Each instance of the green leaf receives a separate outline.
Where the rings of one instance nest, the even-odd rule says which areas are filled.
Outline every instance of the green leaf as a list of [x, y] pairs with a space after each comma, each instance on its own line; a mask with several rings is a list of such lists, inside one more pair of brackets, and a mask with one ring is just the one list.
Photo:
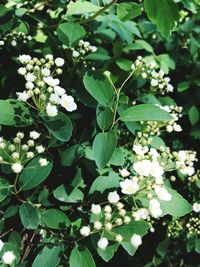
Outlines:
[[61, 164], [63, 166], [71, 166], [75, 160], [81, 156], [83, 152], [83, 147], [82, 147], [78, 144], [79, 145], [74, 145], [60, 152]]
[[65, 114], [61, 112], [59, 112], [57, 116], [52, 118], [53, 117], [47, 117], [43, 118], [44, 120], [45, 125], [51, 134], [59, 140], [64, 142], [69, 140], [72, 134], [72, 130], [73, 128], [72, 123], [68, 116]]
[[197, 13], [196, 6], [194, 2], [190, 0], [181, 0], [181, 1], [186, 8], [195, 14]]
[[131, 20], [136, 17], [140, 15], [141, 15], [142, 12], [141, 5], [134, 3], [121, 3], [117, 5], [117, 14], [120, 19], [124, 21]]
[[114, 152], [109, 162], [111, 165], [118, 166], [123, 166], [124, 164], [125, 159], [124, 156], [123, 149], [121, 147], [117, 147], [114, 151]]
[[111, 245], [106, 248], [106, 250], [104, 250], [97, 248], [97, 251], [100, 257], [106, 262], [107, 262], [112, 259], [119, 246], [120, 245], [116, 243], [112, 245]]
[[71, 267], [96, 267], [94, 260], [89, 250], [85, 247], [79, 246], [75, 246], [70, 255], [70, 260], [69, 258], [70, 266]]
[[157, 106], [150, 104], [141, 104], [129, 108], [125, 110], [121, 113], [120, 120], [127, 122], [128, 121], [168, 121], [172, 120], [172, 116], [167, 112], [163, 110]]
[[94, 72], [90, 71], [86, 73], [83, 80], [84, 85], [86, 89], [101, 105], [106, 106], [110, 106], [113, 101], [114, 97], [114, 91], [111, 84], [105, 76], [98, 72]]
[[101, 192], [102, 194], [105, 190], [113, 188], [118, 188], [119, 186], [119, 181], [120, 177], [115, 173], [110, 172], [108, 176], [100, 176], [95, 179], [91, 186], [89, 193], [91, 194], [97, 192]]
[[66, 215], [61, 211], [56, 209], [48, 209], [42, 213], [42, 218], [45, 224], [50, 228], [56, 229], [65, 228], [69, 226], [70, 225], [70, 221]]
[[197, 235], [195, 243], [195, 250], [199, 255], [200, 253], [200, 239]]
[[178, 92], [183, 92], [187, 90], [190, 86], [190, 83], [186, 81], [182, 81], [184, 82], [179, 83], [177, 88]]
[[189, 110], [189, 119], [192, 126], [196, 124], [199, 120], [199, 115], [200, 117], [199, 112], [199, 111], [196, 106], [193, 105]]
[[10, 185], [4, 178], [0, 177], [0, 202], [1, 202], [9, 195], [10, 189]]
[[88, 14], [95, 13], [102, 8], [98, 6], [91, 3], [87, 1], [77, 0], [79, 1], [74, 2], [70, 2], [67, 7], [67, 11], [66, 16], [79, 15], [84, 14]]
[[39, 213], [36, 207], [32, 206], [31, 204], [25, 203], [21, 205], [19, 209], [19, 213], [21, 221], [24, 227], [28, 229], [37, 229], [38, 226], [40, 221]]
[[39, 253], [34, 260], [32, 267], [57, 267], [60, 261], [60, 260], [62, 253], [63, 250], [62, 247], [58, 246], [46, 245]]
[[57, 29], [57, 34], [60, 41], [65, 45], [72, 47], [76, 45], [80, 39], [83, 39], [86, 34], [86, 32], [84, 28], [80, 25], [78, 23], [72, 22], [67, 22], [59, 25]]
[[76, 187], [72, 187], [68, 186], [66, 189], [63, 184], [53, 191], [53, 193], [54, 197], [60, 201], [68, 203], [75, 203], [80, 201], [83, 200], [84, 196], [82, 192], [77, 188]]
[[131, 65], [134, 63], [130, 60], [126, 59], [119, 58], [121, 59], [117, 59], [116, 61], [116, 65], [117, 64], [119, 68], [125, 71], [130, 71], [131, 69]]
[[44, 181], [49, 175], [53, 167], [52, 162], [50, 162], [45, 166], [41, 166], [39, 162], [40, 156], [37, 156], [37, 157], [30, 161], [23, 170], [19, 177], [19, 182], [18, 180], [20, 191], [25, 191], [34, 188]]
[[104, 168], [111, 158], [114, 151], [116, 147], [117, 143], [117, 136], [115, 131], [113, 130], [110, 131], [105, 133], [98, 133], [95, 138], [93, 142], [92, 149], [93, 156], [95, 160], [96, 164], [100, 169]]
[[96, 117], [97, 123], [101, 130], [105, 130], [110, 129], [108, 128], [112, 125], [113, 117], [113, 112], [109, 109], [111, 108], [103, 106], [99, 104], [98, 105], [96, 111]]
[[163, 1], [157, 0], [144, 0], [144, 7], [148, 17], [153, 23], [157, 25], [158, 29], [164, 37], [165, 36], [169, 36], [169, 35], [174, 28], [179, 18], [178, 9], [176, 3], [175, 4], [173, 0], [161, 0]]
[[33, 122], [28, 109], [22, 102], [12, 99], [9, 99], [5, 100], [0, 100], [0, 124], [4, 125], [20, 127], [28, 126], [32, 124], [32, 122]]
[[161, 203], [161, 208], [163, 212], [163, 215], [169, 214], [175, 217], [181, 217], [187, 214], [192, 211], [192, 207], [187, 200], [182, 197], [177, 191], [170, 188], [167, 188], [167, 191], [171, 194], [172, 198], [170, 201], [164, 201], [159, 199], [160, 205]]

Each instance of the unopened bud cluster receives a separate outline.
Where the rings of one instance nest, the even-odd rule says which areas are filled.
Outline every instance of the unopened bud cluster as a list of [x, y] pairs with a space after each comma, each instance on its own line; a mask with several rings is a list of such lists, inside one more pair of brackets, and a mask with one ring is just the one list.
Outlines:
[[31, 39], [32, 41], [32, 38], [29, 34], [28, 36], [23, 32], [19, 32], [13, 31], [11, 32], [6, 34], [0, 41], [0, 48], [5, 46], [6, 47], [10, 46], [12, 47], [16, 47], [23, 44], [27, 44]]
[[[20, 173], [23, 169], [25, 164], [33, 158], [45, 152], [45, 147], [42, 145], [37, 141], [39, 138], [41, 134], [35, 131], [31, 131], [29, 134], [29, 139], [25, 138], [25, 134], [22, 132], [18, 132], [15, 137], [11, 140], [7, 141], [2, 137], [0, 137], [0, 164], [6, 164], [11, 165], [11, 168], [14, 173]], [[42, 157], [39, 159], [39, 163], [41, 166], [45, 166], [49, 163], [47, 159]]]
[[141, 57], [142, 56], [138, 56], [135, 62], [131, 67], [134, 72], [134, 74], [137, 77], [150, 81], [150, 91], [154, 93], [159, 93], [157, 94], [165, 95], [166, 93], [173, 92], [173, 87], [170, 83], [170, 79], [169, 77], [165, 77], [165, 74], [163, 70], [162, 69], [158, 71], [157, 70], [157, 65], [155, 61], [146, 62], [148, 61], [146, 59]]
[[25, 102], [36, 108], [39, 112], [45, 112], [50, 117], [55, 117], [58, 113], [58, 108], [61, 107], [65, 109], [66, 111], [71, 112], [77, 109], [77, 105], [74, 101], [74, 98], [70, 95], [66, 94], [66, 90], [60, 86], [60, 80], [56, 77], [62, 73], [62, 68], [65, 62], [63, 58], [55, 58], [51, 55], [46, 55], [45, 58], [31, 58], [31, 56], [23, 54], [24, 55], [20, 55], [18, 59], [24, 66], [18, 69], [18, 73], [24, 77], [26, 81], [25, 86], [26, 89], [22, 92], [17, 92], [18, 100]]

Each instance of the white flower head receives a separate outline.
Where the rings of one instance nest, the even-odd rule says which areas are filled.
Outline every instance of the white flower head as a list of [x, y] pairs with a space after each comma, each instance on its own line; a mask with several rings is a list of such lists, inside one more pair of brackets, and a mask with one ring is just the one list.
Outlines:
[[120, 172], [121, 176], [124, 177], [124, 178], [129, 176], [130, 174], [130, 172], [129, 171], [125, 169], [121, 169]]
[[55, 80], [53, 77], [49, 76], [48, 77], [44, 77], [43, 79], [46, 84], [52, 87], [59, 85], [60, 81], [60, 80], [56, 78]]
[[42, 133], [38, 133], [38, 132], [34, 130], [35, 131], [31, 131], [29, 135], [31, 139], [35, 140], [39, 138], [41, 134]]
[[22, 54], [24, 55], [20, 55], [18, 58], [19, 61], [23, 64], [27, 64], [31, 59], [32, 58], [28, 55]]
[[42, 68], [41, 71], [43, 76], [47, 77], [50, 76], [50, 70], [47, 68]]
[[193, 206], [193, 211], [197, 213], [200, 213], [200, 203], [194, 203]]
[[156, 199], [151, 199], [149, 203], [149, 210], [153, 217], [155, 218], [159, 218], [161, 216], [162, 212], [162, 210], [161, 210], [159, 201]]
[[51, 104], [52, 103], [48, 103], [46, 107], [46, 112], [48, 116], [53, 117], [57, 116], [58, 112], [58, 110], [56, 106]]
[[48, 165], [49, 163], [49, 161], [45, 158], [40, 158], [39, 161], [40, 166], [42, 166], [43, 167]]
[[94, 224], [94, 229], [99, 230], [103, 229], [102, 228], [102, 223], [99, 221], [95, 221]]
[[25, 85], [26, 89], [31, 90], [34, 88], [34, 83], [30, 81], [28, 81], [28, 83], [27, 81]]
[[25, 77], [25, 79], [29, 82], [34, 82], [36, 78], [36, 76], [32, 73], [27, 73]]
[[75, 102], [74, 103], [74, 98], [71, 96], [69, 96], [65, 94], [63, 95], [62, 95], [60, 103], [62, 107], [63, 107], [69, 112], [71, 112], [77, 109], [77, 106]]
[[61, 100], [61, 98], [56, 94], [53, 93], [51, 94], [49, 99], [51, 103], [55, 104], [59, 104]]
[[12, 265], [14, 261], [16, 258], [16, 257], [13, 251], [8, 251], [4, 252], [4, 253], [2, 257], [2, 262], [5, 264]]
[[132, 245], [136, 248], [137, 248], [142, 244], [142, 240], [141, 236], [137, 234], [133, 234], [130, 241], [131, 245]]
[[26, 74], [26, 68], [25, 67], [21, 67], [18, 69], [18, 73], [23, 76]]
[[16, 93], [18, 97], [17, 99], [20, 101], [24, 102], [28, 102], [27, 101], [30, 97], [26, 92], [26, 91], [21, 92], [23, 93], [19, 92], [16, 92]]
[[156, 185], [154, 189], [155, 189], [156, 195], [157, 195], [159, 199], [166, 201], [170, 201], [172, 197], [171, 195], [167, 190], [167, 189], [158, 185]]
[[137, 179], [127, 179], [129, 178], [125, 179], [124, 181], [120, 182], [120, 185], [122, 193], [127, 195], [131, 195], [135, 193], [139, 190], [139, 187]]
[[39, 154], [44, 153], [45, 149], [42, 145], [37, 146], [35, 148], [36, 150]]
[[91, 209], [91, 211], [92, 213], [97, 215], [101, 213], [101, 206], [99, 205], [92, 204]]
[[63, 58], [58, 57], [58, 58], [55, 59], [55, 63], [57, 67], [62, 67], [63, 66], [65, 62]]
[[13, 163], [11, 166], [11, 170], [12, 169], [14, 173], [20, 173], [22, 171], [23, 167], [24, 166], [20, 163], [16, 162], [17, 163]]
[[105, 250], [107, 247], [109, 243], [108, 242], [107, 238], [103, 237], [101, 238], [100, 238], [97, 244], [98, 248], [103, 249], [101, 250]]
[[152, 79], [151, 82], [151, 86], [154, 87], [158, 86], [158, 80], [154, 79]]
[[59, 96], [61, 96], [65, 94], [66, 92], [67, 91], [63, 88], [59, 86], [54, 86], [54, 93]]
[[80, 229], [80, 233], [81, 235], [86, 237], [90, 235], [90, 227], [88, 226], [84, 226]]
[[116, 191], [112, 191], [114, 192], [110, 192], [108, 195], [108, 199], [109, 203], [114, 204], [118, 203], [118, 202], [120, 199], [120, 197]]

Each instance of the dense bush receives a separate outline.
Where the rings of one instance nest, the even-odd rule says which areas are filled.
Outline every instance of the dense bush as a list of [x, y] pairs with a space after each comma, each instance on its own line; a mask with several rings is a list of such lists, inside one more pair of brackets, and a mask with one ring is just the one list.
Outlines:
[[0, 8], [0, 81], [1, 90], [0, 109], [0, 202], [1, 208], [0, 231], [0, 266], [37, 267], [58, 267], [133, 266], [144, 267], [159, 266], [200, 266], [200, 196], [200, 171], [198, 167], [198, 149], [200, 136], [199, 115], [200, 95], [199, 91], [200, 81], [199, 74], [200, 70], [199, 41], [200, 1], [194, 0], [95, 1], [70, 1], [65, 0], [27, 1], [2, 0]]

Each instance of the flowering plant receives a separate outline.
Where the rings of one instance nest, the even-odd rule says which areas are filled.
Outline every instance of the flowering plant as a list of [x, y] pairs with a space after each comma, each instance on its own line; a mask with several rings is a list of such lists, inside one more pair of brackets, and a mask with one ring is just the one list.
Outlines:
[[[130, 2], [118, 1], [14, 1], [4, 0], [4, 5], [0, 6], [0, 28], [1, 78], [2, 96], [0, 102], [0, 166], [1, 170], [0, 189], [1, 218], [0, 223], [0, 266], [37, 267], [55, 267], [59, 266], [80, 267], [113, 266], [121, 251], [130, 257], [131, 264], [136, 262], [135, 253], [148, 250], [145, 246], [150, 238], [159, 237], [149, 258], [139, 257], [135, 266], [157, 266], [165, 263], [165, 255], [175, 242], [184, 242], [189, 252], [200, 253], [200, 226], [198, 218], [200, 211], [199, 192], [200, 184], [197, 153], [194, 145], [189, 146], [178, 140], [184, 137], [185, 126], [184, 121], [188, 113], [191, 126], [191, 138], [199, 135], [198, 123], [199, 119], [197, 104], [187, 107], [184, 102], [177, 99], [177, 86], [179, 92], [187, 90], [190, 85], [178, 81], [171, 70], [176, 73], [175, 64], [182, 61], [171, 54], [162, 54], [159, 42], [167, 44], [166, 51], [176, 38], [177, 30], [186, 20], [187, 14], [182, 11], [183, 7], [193, 14], [199, 13], [198, 2], [165, 0], [161, 2], [148, 0]], [[182, 257], [182, 250], [167, 258], [170, 264], [174, 263], [174, 257]], [[166, 231], [166, 236], [161, 241], [160, 230]]]

